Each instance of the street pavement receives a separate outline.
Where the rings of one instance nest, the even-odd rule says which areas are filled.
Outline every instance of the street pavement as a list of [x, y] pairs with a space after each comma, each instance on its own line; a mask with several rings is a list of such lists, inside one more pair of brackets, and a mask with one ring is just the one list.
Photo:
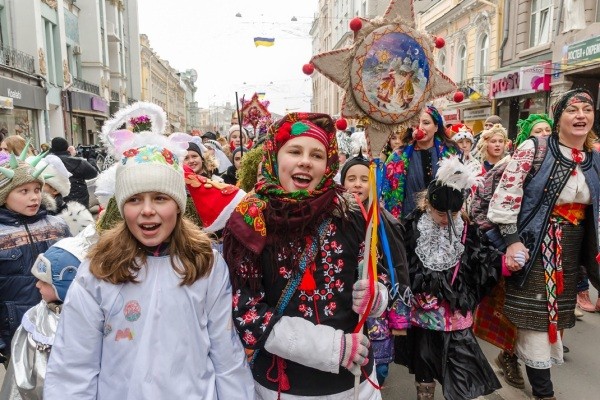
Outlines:
[[[552, 379], [554, 384], [555, 394], [558, 400], [600, 400], [600, 313], [590, 313], [584, 312], [584, 317], [577, 321], [575, 327], [566, 331], [563, 342], [571, 351], [565, 355], [565, 364], [552, 367]], [[416, 389], [414, 385], [414, 376], [409, 374], [405, 367], [393, 364], [390, 367], [390, 376], [386, 379], [382, 394], [383, 400], [411, 400], [416, 399]], [[522, 371], [525, 378], [526, 386], [524, 390], [517, 389], [507, 385], [499, 373], [499, 379], [504, 387], [492, 394], [480, 398], [480, 400], [523, 400], [532, 398], [531, 389], [526, 376], [524, 365]], [[498, 369], [493, 361], [500, 351], [486, 342], [479, 340], [480, 345], [493, 368], [498, 373]], [[438, 383], [435, 394], [435, 400], [444, 400]], [[595, 305], [597, 292], [591, 288], [590, 295]]]
[[[565, 354], [565, 364], [551, 368], [555, 390], [555, 394], [559, 400], [598, 400], [600, 396], [600, 313], [585, 313], [584, 317], [576, 323], [576, 326], [565, 333], [564, 344], [570, 348], [570, 353]], [[392, 364], [390, 368], [390, 374], [385, 383], [382, 393], [383, 400], [407, 400], [416, 399], [416, 390], [414, 386], [414, 379], [403, 366]], [[522, 400], [531, 399], [531, 389], [526, 379], [526, 387], [524, 391], [508, 386], [500, 376], [499, 378], [504, 387], [493, 394], [480, 398], [480, 400]], [[493, 360], [498, 354], [498, 349], [486, 342], [480, 341], [481, 346], [489, 361]], [[438, 384], [435, 396], [435, 400], [443, 400], [441, 389]], [[4, 377], [4, 367], [0, 363], [0, 386]], [[591, 289], [590, 293], [594, 303], [597, 297], [595, 290]], [[491, 365], [495, 371], [499, 370], [492, 361]], [[525, 376], [524, 366], [522, 372]]]

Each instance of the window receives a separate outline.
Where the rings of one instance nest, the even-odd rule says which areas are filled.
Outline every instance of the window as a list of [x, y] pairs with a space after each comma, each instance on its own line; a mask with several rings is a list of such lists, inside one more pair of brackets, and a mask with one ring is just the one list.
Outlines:
[[51, 83], [58, 85], [62, 84], [62, 68], [59, 41], [59, 34], [57, 25], [46, 19], [42, 18], [44, 33], [45, 52], [48, 81]]
[[437, 68], [443, 73], [445, 73], [446, 63], [446, 56], [445, 52], [441, 52], [438, 57]]
[[478, 45], [478, 67], [477, 74], [482, 75], [486, 73], [488, 69], [489, 47], [489, 37], [487, 34], [483, 34], [480, 38]]
[[466, 46], [463, 45], [459, 47], [458, 54], [457, 77], [457, 82], [461, 82], [465, 80], [466, 80], [467, 58], [467, 53]]
[[547, 43], [550, 41], [550, 34], [551, 14], [552, 0], [532, 0], [531, 13], [530, 38], [530, 46], [533, 47]]

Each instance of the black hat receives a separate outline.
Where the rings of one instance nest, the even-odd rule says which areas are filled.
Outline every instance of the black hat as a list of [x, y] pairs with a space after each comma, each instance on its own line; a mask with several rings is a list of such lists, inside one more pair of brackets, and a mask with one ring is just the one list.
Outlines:
[[477, 171], [462, 163], [459, 158], [455, 156], [451, 156], [440, 161], [436, 177], [429, 185], [427, 189], [427, 198], [430, 205], [436, 210], [442, 212], [446, 212], [450, 226], [450, 240], [453, 232], [457, 236], [451, 214], [461, 211], [467, 192], [481, 180], [478, 176]]
[[216, 134], [210, 131], [205, 133], [200, 137], [204, 139], [216, 140], [217, 138]]
[[428, 201], [432, 207], [439, 211], [452, 213], [460, 211], [465, 199], [465, 192], [440, 183], [434, 179], [429, 185], [427, 191]]
[[348, 171], [352, 166], [359, 165], [363, 165], [369, 168], [370, 164], [370, 160], [362, 154], [362, 148], [361, 148], [358, 155], [347, 160], [343, 166], [340, 173], [341, 180], [340, 181], [343, 186], [345, 178]]
[[52, 139], [51, 144], [51, 152], [54, 153], [65, 151], [67, 151], [69, 144], [65, 138], [60, 137], [56, 137]]
[[193, 151], [199, 154], [202, 159], [204, 159], [202, 152], [200, 148], [197, 144], [193, 142], [189, 142], [188, 145], [188, 151]]

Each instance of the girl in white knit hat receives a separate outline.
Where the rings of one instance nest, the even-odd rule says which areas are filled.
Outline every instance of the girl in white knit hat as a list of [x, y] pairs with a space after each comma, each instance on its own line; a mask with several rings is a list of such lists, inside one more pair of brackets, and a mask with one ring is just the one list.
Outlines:
[[126, 131], [118, 131], [111, 137], [122, 155], [116, 170], [115, 199], [123, 221], [101, 234], [98, 242], [81, 266], [65, 302], [62, 317], [48, 366], [44, 399], [85, 398], [128, 399], [155, 398], [250, 399], [254, 394], [253, 382], [241, 343], [231, 323], [231, 288], [227, 266], [221, 256], [211, 249], [211, 239], [183, 216], [186, 205], [186, 193], [182, 165], [187, 143], [174, 143], [162, 136], [146, 132], [136, 135]]

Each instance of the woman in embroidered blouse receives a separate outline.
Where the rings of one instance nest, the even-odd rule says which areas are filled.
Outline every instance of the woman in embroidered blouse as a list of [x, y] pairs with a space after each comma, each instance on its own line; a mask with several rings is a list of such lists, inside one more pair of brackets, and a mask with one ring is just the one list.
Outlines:
[[417, 208], [405, 219], [405, 241], [413, 299], [411, 310], [411, 327], [406, 338], [397, 338], [398, 362], [406, 365], [415, 376], [418, 399], [434, 399], [435, 379], [442, 385], [444, 398], [448, 400], [469, 399], [489, 394], [501, 386], [478, 344], [471, 329], [473, 322], [473, 312], [481, 299], [497, 281], [500, 267], [500, 252], [480, 243], [476, 225], [469, 225], [460, 213], [467, 193], [473, 185], [477, 185], [477, 172], [462, 164], [456, 156], [441, 161], [436, 179], [430, 183], [427, 190], [419, 194]]
[[[365, 377], [376, 380], [367, 337], [362, 333], [352, 333], [371, 298], [368, 294], [366, 280], [356, 281], [358, 265], [364, 249], [365, 221], [355, 200], [333, 181], [338, 168], [336, 130], [332, 119], [326, 114], [291, 113], [270, 126], [264, 146], [263, 181], [256, 184], [256, 194], [245, 197], [230, 218], [224, 232], [224, 255], [231, 268], [231, 276], [234, 289], [233, 306], [234, 323], [245, 347], [253, 351], [253, 371], [258, 399], [297, 399], [307, 396], [337, 400], [352, 398], [355, 376], [362, 376], [359, 391], [360, 400], [380, 399], [380, 393]], [[384, 285], [377, 283], [370, 316], [378, 317], [385, 309], [389, 298]]]
[[484, 130], [481, 134], [481, 138], [477, 145], [477, 154], [485, 173], [494, 167], [494, 165], [507, 155], [507, 146], [509, 141], [506, 129], [499, 124], [496, 124], [487, 130]]
[[[550, 370], [551, 365], [563, 363], [562, 341], [558, 331], [575, 325], [576, 286], [578, 266], [584, 265], [593, 284], [599, 288], [598, 253], [598, 212], [600, 185], [598, 174], [600, 163], [599, 155], [591, 150], [596, 136], [592, 130], [594, 122], [594, 103], [588, 90], [576, 89], [563, 94], [553, 106], [554, 122], [551, 135], [547, 139], [539, 137], [537, 150], [532, 140], [527, 140], [518, 148], [507, 166], [490, 204], [488, 215], [490, 221], [498, 224], [507, 246], [505, 263], [513, 275], [507, 279], [504, 313], [518, 328], [515, 353], [526, 364], [526, 372], [536, 399], [555, 399]], [[544, 161], [535, 172], [531, 169], [536, 151], [545, 151]]]
[[407, 143], [394, 151], [389, 157], [385, 165], [386, 170], [383, 185], [383, 196], [385, 208], [397, 218], [405, 217], [413, 211], [416, 205], [415, 194], [427, 188], [437, 171], [438, 161], [452, 154], [459, 153], [456, 144], [450, 140], [446, 134], [443, 118], [434, 106], [426, 106], [420, 114], [418, 129], [408, 131]]

